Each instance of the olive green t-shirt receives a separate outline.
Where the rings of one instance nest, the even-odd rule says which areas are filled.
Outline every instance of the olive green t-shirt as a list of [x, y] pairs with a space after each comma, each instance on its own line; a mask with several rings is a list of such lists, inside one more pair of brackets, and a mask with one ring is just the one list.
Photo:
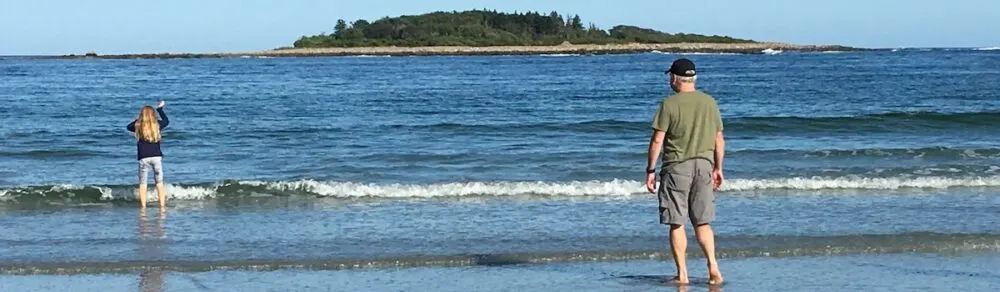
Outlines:
[[723, 130], [723, 124], [717, 103], [713, 97], [700, 91], [678, 93], [664, 98], [652, 120], [652, 128], [665, 132], [665, 136], [662, 156], [663, 164], [667, 164], [684, 161], [694, 158], [705, 158], [714, 163], [715, 140], [717, 133]]

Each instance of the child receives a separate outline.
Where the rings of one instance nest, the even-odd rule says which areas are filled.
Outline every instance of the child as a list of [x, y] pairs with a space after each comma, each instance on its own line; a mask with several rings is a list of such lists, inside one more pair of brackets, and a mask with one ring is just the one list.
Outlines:
[[141, 110], [138, 118], [128, 125], [127, 129], [135, 134], [137, 141], [137, 154], [139, 169], [139, 183], [137, 195], [142, 209], [146, 207], [147, 193], [147, 172], [149, 168], [153, 169], [157, 192], [159, 205], [161, 208], [165, 207], [166, 194], [164, 188], [162, 166], [162, 155], [160, 147], [161, 130], [168, 126], [169, 122], [168, 118], [163, 109], [165, 102], [160, 100], [156, 110], [163, 121], [158, 121], [151, 106], [144, 106]]

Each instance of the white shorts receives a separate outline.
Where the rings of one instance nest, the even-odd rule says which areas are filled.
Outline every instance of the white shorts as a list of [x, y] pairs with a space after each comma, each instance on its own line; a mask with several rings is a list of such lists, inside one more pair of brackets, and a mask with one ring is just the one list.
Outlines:
[[147, 185], [147, 177], [148, 169], [151, 168], [153, 169], [155, 182], [158, 184], [163, 182], [162, 157], [157, 156], [155, 157], [150, 157], [144, 158], [138, 161], [139, 167], [139, 184]]

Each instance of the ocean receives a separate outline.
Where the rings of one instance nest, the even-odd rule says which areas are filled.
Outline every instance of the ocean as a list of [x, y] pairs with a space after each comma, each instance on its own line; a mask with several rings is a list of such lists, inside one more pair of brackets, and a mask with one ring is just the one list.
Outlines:
[[[839, 291], [1000, 290], [1000, 85], [1000, 50], [911, 49], [867, 52], [785, 53], [772, 55], [676, 54], [492, 56], [69, 60], [10, 57], [0, 59], [0, 279], [1, 291], [64, 291], [73, 289], [111, 291], [542, 291]], [[658, 223], [656, 198], [643, 188], [646, 149], [654, 110], [670, 90], [663, 70], [680, 56], [691, 58], [699, 67], [699, 88], [718, 99], [727, 134], [726, 180], [719, 193], [716, 232], [720, 265], [728, 283], [719, 289], [705, 285], [704, 262], [692, 237], [688, 262], [695, 284], [677, 289], [664, 281], [674, 274], [666, 228]], [[163, 98], [171, 124], [163, 133], [163, 160], [169, 200], [165, 211], [155, 207], [155, 188], [150, 188], [150, 209], [140, 210], [134, 195], [137, 172], [134, 137], [125, 129], [143, 105], [152, 105]]]

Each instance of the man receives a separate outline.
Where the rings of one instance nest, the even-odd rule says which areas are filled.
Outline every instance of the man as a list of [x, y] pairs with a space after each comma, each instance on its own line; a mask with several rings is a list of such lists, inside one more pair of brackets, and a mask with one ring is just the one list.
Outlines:
[[[658, 195], [660, 222], [670, 226], [669, 236], [677, 273], [674, 283], [683, 285], [688, 283], [686, 256], [687, 239], [684, 226], [688, 218], [694, 226], [697, 240], [706, 256], [709, 274], [709, 284], [714, 285], [722, 284], [723, 279], [716, 260], [714, 236], [710, 223], [715, 219], [715, 192], [723, 182], [722, 169], [725, 145], [721, 115], [717, 103], [712, 97], [695, 89], [696, 71], [694, 63], [687, 59], [682, 58], [673, 62], [668, 71], [671, 86], [675, 94], [662, 100], [652, 122], [653, 129], [648, 151], [646, 187], [648, 191]], [[661, 182], [657, 191], [655, 165], [662, 149]]]

